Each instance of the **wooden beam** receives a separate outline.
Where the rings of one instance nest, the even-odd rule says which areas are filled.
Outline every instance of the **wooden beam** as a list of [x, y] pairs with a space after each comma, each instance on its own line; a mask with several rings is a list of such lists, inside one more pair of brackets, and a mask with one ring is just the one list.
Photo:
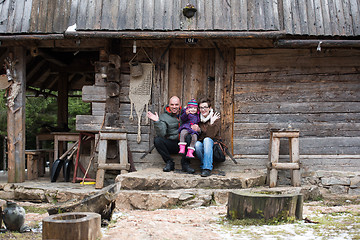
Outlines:
[[[25, 48], [21, 47], [15, 47], [12, 49], [13, 55], [12, 60], [18, 61], [16, 62], [15, 67], [16, 78], [14, 78], [14, 82], [10, 88], [13, 94], [15, 95], [12, 100], [8, 98], [8, 117], [7, 121], [8, 143], [8, 183], [25, 182], [25, 116], [26, 72], [26, 64], [25, 62], [26, 52]], [[10, 107], [11, 100], [15, 104]], [[18, 90], [15, 89], [18, 87]]]
[[317, 48], [320, 42], [320, 47], [342, 48], [360, 47], [360, 40], [323, 40], [319, 39], [309, 40], [286, 40], [280, 39], [275, 42], [275, 46], [281, 48]]
[[246, 31], [185, 31], [165, 31], [161, 32], [151, 31], [136, 31], [138, 32], [130, 31], [77, 31], [73, 32], [66, 32], [63, 34], [67, 37], [102, 38], [111, 38], [134, 39], [167, 39], [188, 38], [211, 39], [220, 38], [224, 39], [231, 38], [276, 38], [285, 36], [285, 31], [264, 31], [262, 32], [258, 31], [254, 32]]

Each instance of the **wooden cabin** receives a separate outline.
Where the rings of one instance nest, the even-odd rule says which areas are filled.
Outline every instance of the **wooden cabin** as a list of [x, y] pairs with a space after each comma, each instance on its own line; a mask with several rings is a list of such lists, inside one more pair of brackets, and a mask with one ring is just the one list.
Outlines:
[[[162, 161], [155, 150], [144, 159], [139, 158], [152, 146], [154, 134], [152, 122], [146, 122], [145, 107], [142, 112], [139, 142], [138, 116], [133, 112], [134, 120], [129, 120], [131, 110], [129, 97], [131, 79], [129, 62], [134, 58], [140, 62], [153, 63], [154, 68], [151, 77], [151, 89], [147, 88], [146, 95], [150, 97], [149, 110], [161, 113], [169, 98], [174, 95], [179, 96], [184, 104], [191, 98], [209, 97], [213, 102], [214, 110], [221, 112], [223, 125], [222, 134], [239, 164], [227, 161], [217, 167], [230, 171], [249, 169], [265, 169], [268, 160], [270, 129], [292, 128], [300, 130], [300, 158], [303, 173], [322, 169], [329, 170], [356, 171], [360, 165], [360, 0], [306, 0], [302, 1], [284, 0], [270, 1], [248, 0], [123, 0], [119, 1], [99, 0], [6, 0], [0, 2], [0, 58], [2, 62], [10, 55], [15, 62], [16, 79], [20, 87], [12, 109], [8, 112], [9, 166], [9, 182], [24, 181], [25, 155], [24, 108], [25, 90], [32, 88], [57, 91], [60, 123], [66, 123], [66, 101], [68, 89], [82, 89], [84, 101], [92, 102], [92, 115], [77, 117], [77, 131], [98, 133], [102, 129], [114, 129], [127, 134], [127, 142], [137, 169], [163, 165]], [[196, 10], [194, 17], [186, 17], [183, 10], [189, 2]], [[285, 139], [281, 140], [280, 155], [285, 157], [290, 153]]]

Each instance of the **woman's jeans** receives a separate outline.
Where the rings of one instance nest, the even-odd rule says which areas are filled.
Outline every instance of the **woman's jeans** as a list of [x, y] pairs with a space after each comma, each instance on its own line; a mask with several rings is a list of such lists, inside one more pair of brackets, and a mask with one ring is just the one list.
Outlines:
[[212, 170], [213, 168], [213, 146], [214, 142], [211, 138], [207, 137], [202, 141], [204, 142], [197, 141], [195, 145], [195, 151], [197, 156], [201, 161], [201, 168], [204, 169]]

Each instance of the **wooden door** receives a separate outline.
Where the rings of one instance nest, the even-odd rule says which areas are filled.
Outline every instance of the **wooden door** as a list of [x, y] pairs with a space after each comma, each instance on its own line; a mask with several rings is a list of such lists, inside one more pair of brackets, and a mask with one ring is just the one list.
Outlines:
[[199, 49], [201, 48], [193, 49], [175, 48], [170, 50], [169, 61], [169, 75], [168, 96], [170, 97], [175, 95], [181, 98], [182, 105], [186, 105], [190, 99], [194, 98], [198, 100], [205, 97], [213, 101], [214, 99], [214, 89], [215, 83], [214, 79], [215, 75], [214, 69], [215, 57], [214, 49]]

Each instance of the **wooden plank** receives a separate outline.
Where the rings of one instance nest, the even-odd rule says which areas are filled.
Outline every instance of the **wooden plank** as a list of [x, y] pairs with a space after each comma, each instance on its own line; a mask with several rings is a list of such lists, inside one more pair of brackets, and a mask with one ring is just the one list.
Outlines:
[[[360, 154], [359, 137], [328, 137], [324, 138], [314, 137], [300, 137], [300, 155], [317, 155], [321, 154], [332, 155], [340, 154], [351, 155], [355, 154], [356, 155]], [[258, 154], [267, 154], [269, 150], [268, 148], [269, 144], [269, 139], [243, 139], [234, 137], [234, 154], [251, 154], [249, 155]], [[280, 155], [284, 155], [289, 153], [288, 145], [286, 139], [281, 139]]]
[[[86, 28], [87, 18], [87, 9], [89, 1], [85, 0], [78, 0], [79, 2], [77, 8], [77, 15], [76, 19], [77, 29], [84, 29]], [[70, 23], [71, 25], [71, 22]]]
[[293, 22], [292, 18], [293, 18], [291, 10], [291, 4], [292, 0], [283, 0], [283, 4], [284, 22], [284, 28], [287, 33], [292, 34], [294, 33], [293, 28]]
[[69, 12], [70, 16], [69, 17], [68, 26], [70, 26], [78, 22], [77, 20], [78, 18], [78, 5], [80, 5], [80, 1], [82, 0], [71, 0], [70, 13]]
[[322, 3], [322, 11], [324, 22], [323, 20], [324, 26], [324, 31], [325, 35], [332, 35], [331, 22], [329, 8], [329, 4], [328, 0], [323, 0]]
[[100, 139], [109, 140], [126, 140], [126, 133], [121, 133], [105, 132], [100, 132]]
[[[291, 138], [289, 141], [289, 148], [290, 162], [295, 164], [299, 165], [299, 138], [297, 137], [295, 138]], [[291, 180], [292, 186], [298, 187], [301, 186], [301, 180], [300, 165], [298, 168], [294, 169], [291, 170]]]
[[104, 116], [105, 114], [105, 103], [94, 102], [91, 104], [92, 108], [92, 115], [97, 116]]
[[178, 96], [181, 98], [183, 96], [179, 96], [179, 93], [180, 95], [183, 91], [184, 84], [183, 83], [184, 75], [183, 77], [184, 71], [183, 72], [184, 66], [184, 59], [185, 53], [183, 49], [170, 49], [169, 62], [169, 75], [168, 80], [169, 78], [168, 89], [168, 95], [169, 97], [174, 96]]
[[307, 20], [308, 25], [309, 35], [316, 35], [316, 20], [314, 0], [307, 0], [306, 3], [307, 14], [308, 22]]
[[[326, 122], [312, 123], [314, 122], [306, 123], [297, 123], [295, 122], [290, 124], [293, 128], [301, 130], [301, 137], [340, 137], [356, 137], [360, 135], [360, 123], [348, 123]], [[268, 138], [268, 135], [271, 129], [278, 129], [287, 128], [289, 124], [285, 122], [283, 123], [239, 123], [235, 119], [234, 126], [234, 133], [236, 137], [245, 139], [248, 138], [254, 138], [255, 135], [259, 138]]]
[[204, 94], [203, 92], [206, 87], [205, 83], [206, 83], [205, 79], [207, 79], [205, 67], [208, 66], [203, 62], [207, 60], [206, 56], [207, 51], [202, 49], [186, 49], [185, 52], [185, 56], [184, 56], [186, 60], [184, 66], [184, 74], [182, 98], [183, 105], [185, 106], [188, 101], [193, 98], [197, 99]]
[[352, 20], [353, 27], [353, 31], [354, 35], [360, 35], [360, 24], [358, 24], [360, 21], [360, 13], [359, 9], [360, 9], [359, 5], [360, 3], [357, 1], [350, 1], [350, 8]]
[[235, 102], [234, 106], [234, 112], [239, 113], [298, 113], [331, 113], [335, 112], [339, 113], [346, 112], [359, 112], [360, 106], [360, 102], [299, 102], [301, 103], [293, 102], [272, 102], [268, 103], [266, 102], [262, 103], [254, 102]]
[[[124, 14], [125, 16], [125, 24], [124, 29], [134, 29], [135, 27], [135, 9], [136, 5], [135, 2], [131, 1], [126, 2], [128, 3], [126, 7], [125, 13], [118, 13], [120, 14]], [[122, 5], [121, 3], [120, 5]]]
[[119, 148], [119, 153], [120, 165], [125, 166], [125, 168], [122, 168], [120, 172], [121, 174], [128, 173], [128, 172], [130, 169], [130, 164], [128, 164], [128, 143], [125, 134], [125, 140], [123, 140], [123, 139], [118, 142]]
[[336, 13], [338, 26], [340, 36], [341, 35], [346, 35], [346, 30], [344, 13], [343, 9], [342, 0], [334, 0], [335, 9]]
[[[269, 146], [269, 162], [272, 164], [277, 163], [279, 159], [280, 140], [279, 138], [272, 138], [272, 134], [270, 138], [271, 140]], [[275, 168], [271, 168], [268, 173], [269, 187], [275, 187], [277, 184], [277, 180], [278, 172]]]
[[277, 170], [299, 170], [300, 168], [300, 167], [299, 163], [290, 163], [292, 162], [282, 163], [276, 162], [271, 164], [271, 168], [273, 168]]
[[[23, 15], [22, 19], [21, 30], [18, 31], [25, 32], [29, 32], [30, 28], [31, 17], [32, 9], [32, 3], [35, 1], [31, 1], [29, 0], [25, 2]], [[2, 19], [1, 16], [0, 19]]]
[[[15, 82], [19, 84], [19, 90], [17, 95], [14, 100], [14, 104], [12, 108], [8, 108], [7, 115], [8, 116], [7, 121], [8, 147], [8, 183], [25, 182], [25, 113], [25, 104], [26, 82], [26, 64], [25, 59], [26, 50], [21, 47], [15, 47], [13, 50], [13, 60], [19, 61], [15, 65], [15, 69], [16, 75]], [[8, 98], [8, 106], [12, 106], [11, 105]]]
[[124, 164], [108, 163], [103, 163], [101, 164], [102, 163], [98, 164], [98, 169], [111, 170], [128, 170], [130, 168], [130, 164]]
[[82, 90], [82, 100], [85, 102], [105, 102], [106, 100], [106, 87], [104, 86], [84, 86]]
[[254, 17], [255, 21], [255, 30], [264, 30], [266, 29], [265, 20], [265, 13], [266, 15], [264, 8], [264, 1], [262, 0], [255, 0], [255, 13]]
[[[106, 163], [107, 153], [107, 144], [108, 144], [107, 140], [104, 140], [100, 139], [99, 141], [98, 164], [104, 164]], [[105, 175], [105, 169], [98, 168], [97, 170], [96, 177], [96, 183], [95, 188], [98, 189], [103, 187]]]
[[[171, 14], [175, 9], [174, 10], [173, 3], [175, 1], [167, 0], [165, 3], [164, 7], [166, 10], [163, 15], [163, 30], [172, 30], [173, 28], [173, 19], [176, 18], [176, 14]], [[156, 10], [155, 13], [156, 15]], [[196, 20], [195, 18], [194, 20]], [[194, 24], [196, 24], [195, 22]]]
[[343, 6], [343, 12], [345, 24], [344, 23], [345, 32], [346, 36], [350, 36], [354, 34], [353, 29], [353, 25], [352, 21], [351, 12], [350, 0], [344, 0], [343, 2], [342, 0]]
[[126, 29], [126, 16], [125, 12], [126, 14], [127, 4], [128, 2], [127, 1], [123, 1], [123, 3], [122, 1], [120, 5], [119, 3], [119, 13], [117, 27], [119, 29]]
[[299, 122], [303, 123], [310, 122], [343, 122], [341, 121], [349, 122], [356, 121], [360, 118], [360, 113], [345, 113], [347, 114], [342, 113], [322, 114], [295, 114], [297, 113], [289, 114], [239, 114], [235, 113], [234, 119], [239, 119], [239, 122], [260, 122], [264, 123], [271, 122], [278, 122], [291, 123], [295, 122], [299, 123]]
[[316, 27], [317, 35], [324, 35], [324, 29], [323, 18], [321, 4], [321, 0], [314, 0], [315, 17], [316, 21]]
[[142, 20], [143, 18], [142, 27], [143, 29], [152, 30], [154, 29], [154, 18], [155, 12], [153, 11], [149, 11], [149, 9], [154, 9], [155, 4], [154, 0], [148, 0], [143, 2], [144, 6], [143, 6], [145, 10], [147, 10], [148, 11], [143, 11]]
[[7, 32], [12, 33], [14, 32], [15, 20], [16, 22], [15, 13], [16, 9], [15, 8], [16, 2], [10, 1], [8, 8], [7, 17], [7, 28], [6, 26]]
[[[3, 34], [4, 33], [8, 31], [8, 26], [9, 6], [11, 1], [4, 1], [2, 4], [0, 15], [0, 20], [3, 24], [0, 25], [0, 30]], [[34, 2], [32, 10], [35, 9], [36, 5]], [[32, 19], [30, 20], [36, 22], [36, 18]]]
[[[100, 29], [101, 23], [101, 7], [102, 1], [89, 1], [87, 7], [87, 20], [85, 25], [85, 29], [91, 29], [93, 26], [93, 29]], [[98, 7], [99, 3], [100, 5], [100, 10]], [[98, 27], [95, 26], [97, 25]]]
[[275, 138], [298, 138], [299, 136], [299, 131], [294, 131], [296, 130], [292, 131], [288, 130], [289, 131], [280, 132], [274, 131], [272, 132], [272, 136]]
[[297, 0], [296, 3], [297, 1], [298, 15], [299, 13], [300, 30], [301, 34], [307, 34], [309, 33], [308, 26], [308, 18], [306, 4], [302, 3], [304, 2], [302, 1]]
[[61, 14], [63, 10], [62, 5], [61, 7], [62, 0], [57, 0], [53, 1], [49, 1], [48, 5], [47, 14], [46, 28], [46, 32], [60, 32], [59, 25], [60, 27], [60, 22], [63, 21]]
[[332, 31], [332, 35], [340, 35], [340, 30], [339, 28], [337, 14], [335, 4], [335, 0], [328, 0], [329, 11], [331, 27]]

